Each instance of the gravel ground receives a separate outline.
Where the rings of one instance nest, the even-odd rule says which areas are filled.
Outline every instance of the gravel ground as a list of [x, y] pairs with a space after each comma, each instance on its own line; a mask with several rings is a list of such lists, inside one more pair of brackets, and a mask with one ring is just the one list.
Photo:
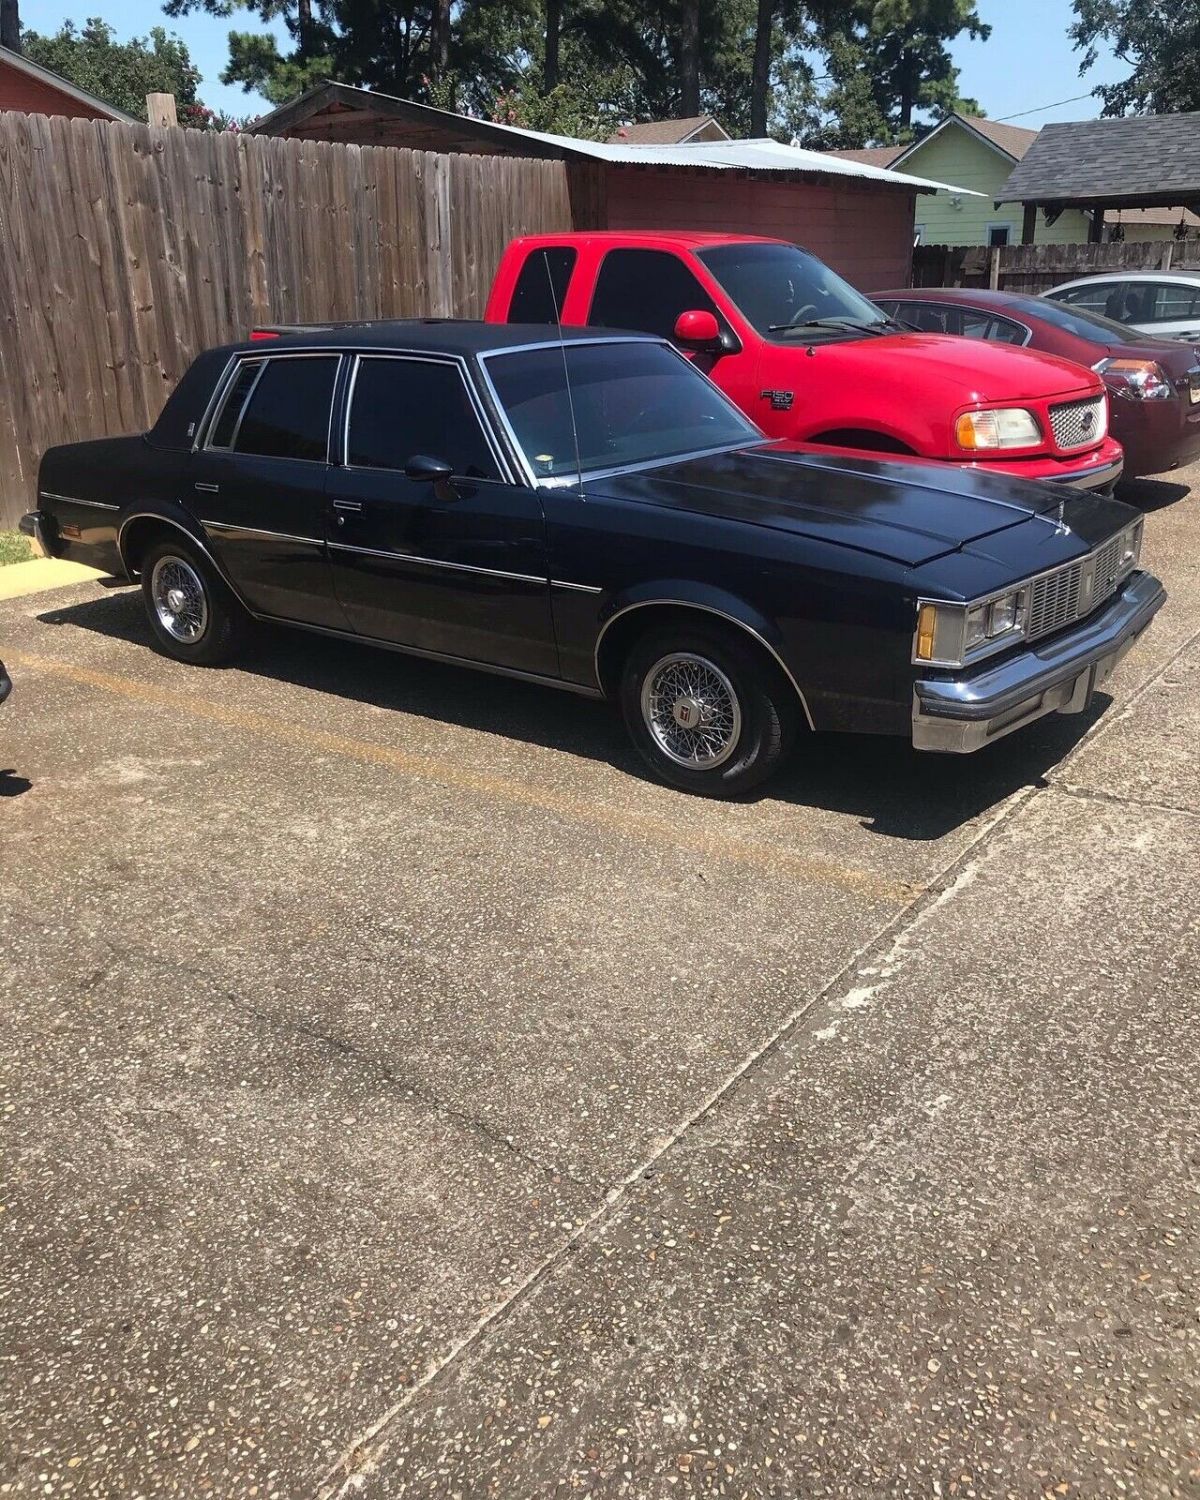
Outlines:
[[968, 760], [922, 758], [890, 742], [814, 739], [762, 799], [733, 807], [697, 802], [643, 780], [606, 709], [553, 693], [298, 635], [264, 634], [236, 669], [190, 672], [148, 650], [136, 595], [93, 583], [0, 604], [0, 650], [16, 686], [0, 717], [0, 1002], [5, 1164], [0, 1236], [0, 1494], [124, 1496], [919, 1496], [1183, 1496], [1200, 1493], [1197, 1417], [1197, 1086], [1200, 1081], [1200, 511], [1192, 472], [1130, 492], [1148, 510], [1147, 563], [1166, 580], [1171, 601], [1086, 717], [1047, 721]]

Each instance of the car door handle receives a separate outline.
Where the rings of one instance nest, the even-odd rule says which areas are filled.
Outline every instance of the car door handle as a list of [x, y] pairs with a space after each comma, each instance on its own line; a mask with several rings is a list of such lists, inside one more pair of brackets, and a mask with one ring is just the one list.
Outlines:
[[341, 511], [355, 513], [360, 513], [363, 508], [362, 503], [358, 501], [342, 499], [335, 499], [332, 503], [334, 509]]
[[196, 491], [211, 493], [219, 493], [219, 485], [215, 483], [203, 482], [195, 482], [194, 487]]

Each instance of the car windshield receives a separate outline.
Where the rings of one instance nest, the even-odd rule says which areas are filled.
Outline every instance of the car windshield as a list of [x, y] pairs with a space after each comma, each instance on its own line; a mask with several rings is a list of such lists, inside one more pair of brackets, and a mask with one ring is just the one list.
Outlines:
[[883, 313], [815, 256], [795, 245], [779, 243], [732, 243], [699, 251], [699, 258], [758, 332], [788, 337], [793, 329], [811, 337], [814, 330], [835, 338], [842, 329], [850, 336], [865, 329], [882, 333], [892, 325]]
[[624, 341], [545, 346], [483, 357], [486, 369], [517, 440], [536, 476], [543, 478], [671, 460], [684, 454], [763, 441], [763, 434], [681, 356], [663, 343]]
[[1077, 306], [1069, 306], [1048, 297], [1039, 297], [1030, 309], [1031, 314], [1061, 330], [1082, 338], [1111, 344], [1145, 342], [1145, 333], [1121, 324], [1102, 315]]

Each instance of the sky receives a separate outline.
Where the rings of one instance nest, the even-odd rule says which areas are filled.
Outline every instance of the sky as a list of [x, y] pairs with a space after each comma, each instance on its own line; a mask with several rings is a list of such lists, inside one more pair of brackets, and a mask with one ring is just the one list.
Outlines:
[[[994, 28], [987, 42], [960, 40], [953, 49], [963, 95], [977, 99], [991, 118], [1000, 119], [1018, 115], [1020, 124], [1033, 128], [1052, 121], [1093, 118], [1100, 112], [1097, 100], [1084, 96], [1093, 85], [1119, 79], [1125, 70], [1111, 57], [1102, 58], [1083, 79], [1078, 74], [1079, 55], [1073, 51], [1066, 32], [1073, 15], [1070, 0], [978, 0], [980, 16]], [[252, 18], [242, 15], [232, 22], [198, 14], [167, 21], [159, 0], [19, 0], [23, 24], [39, 31], [54, 31], [68, 18], [78, 23], [97, 12], [111, 23], [121, 39], [143, 34], [159, 23], [182, 36], [203, 79], [199, 95], [207, 105], [240, 116], [262, 113], [269, 107], [257, 96], [218, 82], [227, 56], [226, 36], [230, 29], [249, 29]]]

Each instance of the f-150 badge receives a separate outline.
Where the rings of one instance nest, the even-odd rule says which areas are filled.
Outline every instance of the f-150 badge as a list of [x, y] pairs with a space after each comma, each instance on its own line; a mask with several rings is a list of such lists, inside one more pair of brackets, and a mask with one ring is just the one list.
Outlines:
[[778, 411], [789, 411], [793, 405], [794, 397], [794, 392], [790, 390], [776, 389], [764, 389], [761, 393], [761, 398], [770, 401], [772, 409]]

